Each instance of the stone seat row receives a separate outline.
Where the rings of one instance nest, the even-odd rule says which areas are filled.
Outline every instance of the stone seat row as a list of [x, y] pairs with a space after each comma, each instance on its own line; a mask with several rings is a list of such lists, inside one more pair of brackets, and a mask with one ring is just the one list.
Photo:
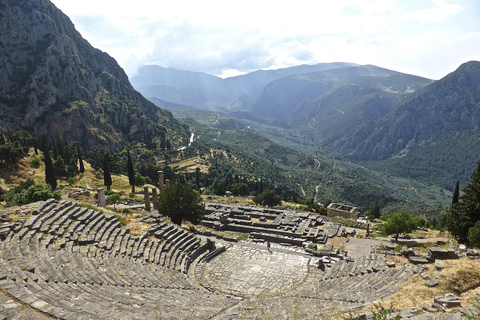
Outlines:
[[150, 250], [144, 251], [149, 240], [143, 235], [135, 238], [129, 234], [128, 229], [122, 229], [119, 221], [113, 215], [107, 216], [97, 211], [76, 206], [70, 202], [62, 201], [57, 204], [52, 200], [42, 205], [37, 215], [25, 223], [25, 227], [50, 235], [47, 241], [47, 245], [56, 238], [62, 238], [61, 247], [71, 239], [80, 245], [94, 244], [102, 248], [113, 251], [115, 255], [125, 256], [126, 255], [144, 259], [149, 262], [155, 262], [169, 268], [181, 270], [187, 259], [189, 253], [196, 249], [200, 242], [195, 236], [183, 230], [164, 223], [163, 225], [157, 226], [155, 235], [165, 241], [159, 249], [159, 244], [150, 246]]
[[146, 232], [138, 236], [130, 235], [127, 228], [121, 227], [117, 219], [107, 217], [100, 212], [78, 207], [68, 202], [47, 201], [38, 206], [34, 215], [18, 232], [11, 231], [0, 245], [0, 287], [16, 298], [38, 310], [66, 319], [100, 319], [109, 318], [122, 319], [153, 318], [158, 311], [162, 318], [186, 318], [209, 318], [233, 303], [227, 297], [210, 293], [186, 276], [180, 269], [186, 273], [192, 260], [209, 253], [208, 246], [200, 246], [197, 239], [183, 230], [164, 226], [172, 232], [160, 240], [151, 240]]
[[341, 260], [333, 264], [325, 273], [323, 277], [325, 279], [332, 279], [340, 277], [349, 276], [354, 276], [363, 274], [367, 273], [376, 272], [385, 269], [384, 265], [385, 263], [385, 259], [384, 255], [371, 253], [365, 256], [359, 257], [355, 259], [349, 259]]
[[330, 300], [341, 301], [355, 304], [359, 307], [367, 305], [377, 300], [387, 296], [399, 290], [401, 284], [412, 276], [417, 270], [413, 267], [409, 266], [398, 269], [386, 269], [376, 272], [367, 273], [350, 276], [343, 276], [336, 278], [323, 279], [310, 289], [304, 295], [321, 299]]

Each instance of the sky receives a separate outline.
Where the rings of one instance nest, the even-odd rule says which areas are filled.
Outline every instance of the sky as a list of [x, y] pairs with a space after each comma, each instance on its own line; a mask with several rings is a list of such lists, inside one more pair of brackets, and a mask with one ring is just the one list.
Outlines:
[[313, 64], [325, 62], [348, 62], [360, 64], [369, 64], [433, 79], [440, 79], [457, 68], [460, 64], [472, 60], [480, 60], [480, 0], [298, 0], [294, 1], [246, 0], [240, 1], [218, 0], [80, 0], [50, 0], [69, 17], [78, 31], [95, 47], [113, 56], [131, 78], [135, 76], [142, 65], [155, 65], [191, 71], [203, 72], [225, 78], [262, 69], [276, 69], [305, 64]]

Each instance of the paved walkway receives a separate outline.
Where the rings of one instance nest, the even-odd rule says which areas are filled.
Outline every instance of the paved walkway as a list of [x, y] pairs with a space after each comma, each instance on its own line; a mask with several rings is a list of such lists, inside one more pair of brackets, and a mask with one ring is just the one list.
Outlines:
[[293, 290], [304, 282], [308, 274], [308, 258], [294, 254], [275, 251], [269, 252], [264, 249], [254, 248], [242, 245], [232, 245], [227, 251], [214, 259], [205, 267], [204, 274], [212, 287], [221, 292], [238, 296], [247, 297], [266, 297], [279, 294], [283, 294]]

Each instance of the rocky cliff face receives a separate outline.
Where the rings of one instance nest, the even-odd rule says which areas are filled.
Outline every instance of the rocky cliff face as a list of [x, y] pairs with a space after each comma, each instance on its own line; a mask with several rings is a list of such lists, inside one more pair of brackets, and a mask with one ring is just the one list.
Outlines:
[[331, 147], [339, 153], [349, 154], [356, 159], [369, 160], [379, 160], [394, 156], [404, 151], [407, 146], [426, 141], [432, 143], [443, 137], [458, 133], [466, 134], [478, 132], [480, 128], [480, 62], [472, 61], [461, 65], [456, 71], [420, 90], [409, 99], [399, 105], [383, 118], [365, 124], [361, 127], [351, 131], [340, 140], [333, 143]]
[[141, 139], [147, 129], [155, 136], [167, 134], [173, 141], [187, 136], [186, 130], [176, 121], [169, 112], [158, 108], [147, 100], [132, 88], [125, 73], [111, 56], [92, 47], [75, 29], [70, 19], [59, 10], [48, 0], [0, 0], [0, 120], [4, 129], [25, 129], [32, 132], [37, 136], [41, 134], [58, 135], [70, 141], [78, 141], [87, 149], [99, 143], [105, 144], [106, 149], [114, 149], [122, 146], [126, 139]]

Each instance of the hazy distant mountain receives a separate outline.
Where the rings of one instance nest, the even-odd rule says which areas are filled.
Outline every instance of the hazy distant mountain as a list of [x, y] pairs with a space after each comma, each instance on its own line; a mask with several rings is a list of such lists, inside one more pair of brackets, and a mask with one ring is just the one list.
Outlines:
[[432, 82], [431, 80], [368, 65], [348, 67], [285, 77], [267, 85], [253, 105], [248, 109], [251, 113], [266, 119], [271, 118], [281, 121], [288, 127], [300, 130], [321, 144], [339, 138], [347, 131], [368, 121], [379, 119], [390, 111], [393, 105], [415, 91]]
[[345, 67], [354, 65], [347, 63], [323, 63], [315, 65], [307, 65], [275, 70], [260, 70], [244, 75], [224, 79], [203, 73], [178, 70], [173, 68], [164, 68], [157, 66], [143, 66], [139, 71], [139, 75], [131, 78], [132, 85], [145, 96], [196, 108], [228, 112], [242, 111], [253, 103], [265, 86], [275, 80], [291, 75]]
[[146, 99], [131, 86], [125, 73], [111, 56], [94, 48], [75, 30], [71, 20], [47, 0], [1, 0], [0, 5], [0, 119], [3, 129], [25, 129], [37, 135], [46, 134], [53, 138], [56, 134], [71, 141], [79, 141], [82, 146], [89, 148], [100, 143], [111, 149], [117, 148], [125, 144], [128, 139], [142, 140], [146, 130], [154, 136], [164, 135], [167, 131], [172, 142], [187, 136], [186, 130], [172, 116], [170, 112], [160, 109]]

